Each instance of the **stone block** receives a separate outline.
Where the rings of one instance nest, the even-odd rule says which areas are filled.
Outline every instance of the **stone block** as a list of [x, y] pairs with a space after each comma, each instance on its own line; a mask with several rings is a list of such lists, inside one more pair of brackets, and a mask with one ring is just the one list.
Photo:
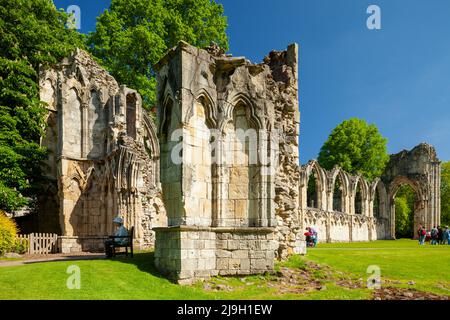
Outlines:
[[200, 251], [200, 258], [213, 258], [217, 255], [216, 254], [214, 250], [210, 250], [204, 249]]
[[250, 249], [249, 254], [250, 259], [261, 259], [266, 258], [266, 252], [262, 251], [257, 251], [251, 250]]
[[248, 259], [249, 257], [249, 251], [247, 250], [237, 250], [232, 252], [232, 256], [230, 256], [234, 259]]
[[181, 270], [190, 270], [194, 271], [198, 269], [198, 259], [186, 259], [181, 261]]
[[239, 270], [241, 267], [241, 263], [240, 265], [241, 260], [239, 259], [233, 259], [231, 258], [228, 260], [229, 264], [229, 268], [232, 270]]
[[240, 242], [237, 240], [227, 240], [227, 249], [230, 250], [238, 250], [240, 245]]
[[228, 270], [229, 268], [229, 258], [217, 258], [216, 262], [216, 266], [218, 270]]
[[231, 258], [232, 256], [232, 252], [227, 250], [217, 249], [215, 255], [218, 258]]
[[265, 259], [251, 259], [250, 262], [250, 269], [253, 271], [258, 271], [267, 270], [268, 268], [269, 262]]
[[243, 274], [246, 272], [250, 273], [250, 259], [246, 258], [242, 259], [240, 259], [240, 273]]
[[229, 197], [230, 199], [239, 200], [247, 200], [248, 198], [248, 191], [249, 187], [248, 184], [229, 184]]

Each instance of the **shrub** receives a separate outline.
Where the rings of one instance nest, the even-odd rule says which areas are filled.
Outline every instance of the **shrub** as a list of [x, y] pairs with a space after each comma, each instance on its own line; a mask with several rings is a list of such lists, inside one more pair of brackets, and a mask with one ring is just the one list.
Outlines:
[[14, 248], [16, 241], [17, 227], [15, 223], [12, 219], [8, 218], [4, 212], [0, 211], [0, 256], [4, 254]]
[[11, 250], [13, 252], [20, 254], [24, 254], [28, 252], [29, 244], [28, 240], [26, 239], [21, 239], [17, 238], [13, 247]]

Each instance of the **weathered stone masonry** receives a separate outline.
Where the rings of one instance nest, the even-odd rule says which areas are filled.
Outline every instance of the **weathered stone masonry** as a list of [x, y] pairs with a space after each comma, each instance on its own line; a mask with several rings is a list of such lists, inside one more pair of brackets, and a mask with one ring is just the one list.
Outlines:
[[212, 46], [202, 50], [182, 42], [167, 53], [156, 66], [158, 82], [157, 121], [156, 126], [142, 107], [139, 93], [125, 86], [121, 86], [83, 51], [79, 50], [50, 70], [43, 71], [40, 76], [41, 98], [48, 107], [47, 132], [41, 143], [50, 150], [47, 165], [47, 186], [38, 202], [40, 207], [33, 232], [55, 232], [60, 234], [60, 251], [102, 250], [104, 238], [113, 232], [112, 219], [117, 215], [124, 217], [126, 227], [136, 226], [136, 245], [142, 248], [155, 247], [155, 262], [158, 268], [180, 282], [217, 275], [251, 274], [272, 271], [275, 258], [283, 259], [292, 253], [305, 253], [304, 232], [307, 225], [319, 231], [319, 241], [366, 241], [395, 238], [395, 195], [402, 184], [410, 184], [416, 193], [415, 224], [422, 223], [428, 228], [440, 222], [440, 164], [433, 147], [423, 143], [412, 150], [393, 155], [384, 175], [370, 183], [360, 176], [351, 175], [336, 167], [330, 171], [325, 170], [315, 161], [299, 166], [298, 45], [291, 45], [284, 51], [273, 51], [259, 64], [254, 64], [242, 57], [233, 57]]
[[[92, 60], [86, 52], [78, 49], [72, 56], [66, 59], [54, 69], [45, 71], [40, 76], [41, 100], [47, 103], [48, 113], [47, 122], [48, 126], [47, 133], [41, 142], [49, 151], [47, 178], [49, 187], [40, 202], [42, 206], [39, 215], [40, 219], [39, 228], [41, 232], [57, 232], [62, 235], [60, 239], [60, 249], [64, 252], [102, 249], [104, 237], [113, 233], [112, 219], [118, 215], [123, 215], [126, 226], [135, 226], [137, 243], [141, 247], [153, 247], [154, 239], [152, 227], [167, 224], [159, 187], [159, 147], [156, 136], [156, 128], [141, 107], [141, 98], [137, 92], [124, 86], [119, 86], [115, 80]], [[41, 212], [53, 223], [53, 227], [48, 225], [42, 217]]]
[[[264, 156], [276, 155], [275, 134], [275, 101], [269, 96], [266, 81], [274, 76], [269, 64], [255, 65], [240, 57], [235, 58], [216, 52], [198, 49], [182, 42], [179, 46], [171, 50], [158, 64], [158, 123], [161, 148], [161, 180], [169, 227], [156, 229], [156, 243], [155, 260], [158, 267], [180, 281], [215, 275], [260, 273], [273, 270], [276, 245], [274, 234], [276, 225], [275, 214], [275, 172], [269, 173], [271, 163], [263, 161]], [[182, 161], [177, 165], [173, 160], [173, 152], [178, 144], [182, 147]], [[254, 132], [254, 140], [250, 137], [248, 143], [237, 136], [240, 129], [243, 133]], [[296, 46], [291, 46], [291, 56], [296, 55]], [[174, 136], [183, 137], [180, 143]]]
[[[409, 151], [405, 150], [397, 154], [392, 155], [383, 175], [371, 182], [360, 176], [353, 176], [337, 167], [330, 171], [325, 170], [315, 161], [311, 161], [301, 168], [301, 207], [300, 211], [302, 227], [312, 226], [318, 231], [319, 241], [328, 242], [367, 241], [382, 239], [395, 239], [395, 196], [400, 187], [406, 184], [411, 186], [415, 193], [414, 224], [415, 231], [420, 223], [429, 230], [440, 223], [440, 163], [432, 146], [423, 143]], [[313, 193], [308, 196], [307, 192], [309, 179], [314, 176], [316, 183], [316, 188]]]

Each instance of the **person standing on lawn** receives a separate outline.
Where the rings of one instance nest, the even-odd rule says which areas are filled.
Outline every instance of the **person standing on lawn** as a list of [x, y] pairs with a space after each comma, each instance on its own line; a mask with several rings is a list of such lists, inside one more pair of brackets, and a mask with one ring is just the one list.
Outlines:
[[424, 245], [426, 236], [426, 229], [420, 224], [419, 223], [418, 233], [419, 241], [419, 245]]
[[309, 231], [311, 234], [311, 238], [313, 242], [315, 248], [316, 246], [317, 248], [318, 239], [318, 235], [316, 230], [311, 227], [309, 227]]
[[431, 228], [431, 245], [436, 245], [438, 242], [438, 228], [437, 230], [436, 226], [433, 226], [432, 230]]
[[450, 244], [450, 231], [448, 227], [449, 226], [445, 226], [445, 228], [443, 230], [443, 242], [444, 246], [446, 244]]
[[437, 244], [443, 244], [443, 228], [440, 226], [437, 227], [438, 231], [438, 237], [437, 242], [438, 240]]

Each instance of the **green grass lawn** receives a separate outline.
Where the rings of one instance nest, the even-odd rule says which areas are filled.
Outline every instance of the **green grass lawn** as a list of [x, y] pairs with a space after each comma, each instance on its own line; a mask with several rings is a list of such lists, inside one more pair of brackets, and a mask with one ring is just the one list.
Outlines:
[[[305, 269], [309, 260], [327, 266], [328, 278], [324, 276], [325, 270], [311, 270], [312, 274], [326, 286], [326, 290], [313, 290], [301, 293], [281, 293], [276, 287], [268, 286], [273, 276], [248, 276], [245, 283], [239, 278], [215, 278], [208, 283], [226, 285], [231, 291], [222, 291], [204, 290], [204, 284], [198, 283], [191, 286], [181, 286], [173, 284], [160, 275], [153, 266], [153, 252], [144, 252], [136, 254], [134, 259], [123, 257], [112, 260], [92, 260], [36, 263], [11, 267], [0, 267], [0, 299], [176, 299], [369, 299], [372, 291], [364, 288], [349, 289], [338, 285], [330, 278], [329, 274], [337, 272], [353, 279], [367, 278], [366, 268], [370, 265], [379, 265], [383, 279], [396, 280], [395, 286], [408, 286], [407, 281], [414, 281], [417, 289], [446, 295], [450, 295], [450, 246], [431, 246], [419, 247], [415, 241], [400, 240], [396, 241], [380, 241], [369, 243], [335, 244], [320, 244], [319, 248], [310, 249], [306, 257], [293, 256], [289, 261], [277, 264], [277, 269], [286, 268], [294, 270]], [[66, 272], [69, 265], [77, 265], [81, 271], [81, 289], [67, 289], [66, 282], [69, 276]]]
[[310, 249], [308, 252], [308, 258], [320, 264], [325, 264], [330, 266], [335, 269], [347, 272], [366, 279], [367, 275], [366, 271], [369, 265], [376, 265], [380, 267], [382, 279], [386, 279], [403, 282], [397, 286], [403, 287], [407, 287], [410, 280], [415, 282], [414, 288], [423, 291], [433, 292], [439, 294], [450, 295], [450, 246], [431, 246], [427, 244], [426, 246], [418, 246], [417, 241], [402, 239], [393, 241], [389, 240], [366, 243], [332, 244], [322, 244], [317, 248]]

